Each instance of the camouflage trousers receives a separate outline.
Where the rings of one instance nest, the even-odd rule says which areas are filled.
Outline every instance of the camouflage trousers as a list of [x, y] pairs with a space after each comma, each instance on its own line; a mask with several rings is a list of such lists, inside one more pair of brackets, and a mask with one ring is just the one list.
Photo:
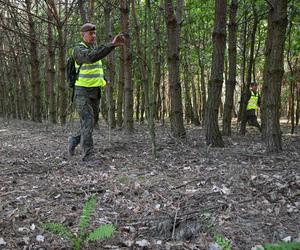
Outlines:
[[258, 128], [260, 131], [260, 132], [262, 131], [261, 128], [260, 124], [258, 123], [256, 114], [254, 109], [250, 109], [252, 110], [247, 110], [247, 121], [250, 126], [254, 126]]
[[79, 95], [75, 97], [75, 106], [80, 118], [80, 128], [72, 135], [72, 139], [75, 147], [76, 146], [77, 146], [80, 142], [84, 152], [84, 155], [88, 155], [92, 153], [93, 151], [93, 141], [92, 134], [96, 116], [98, 116], [99, 112], [99, 99], [94, 99], [87, 96], [81, 95]]

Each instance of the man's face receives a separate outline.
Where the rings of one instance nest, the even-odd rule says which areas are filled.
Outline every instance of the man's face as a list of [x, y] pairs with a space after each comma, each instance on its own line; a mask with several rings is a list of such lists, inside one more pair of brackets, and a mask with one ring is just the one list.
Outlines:
[[255, 84], [251, 86], [252, 91], [256, 92], [257, 90], [257, 85]]
[[95, 43], [96, 39], [96, 31], [92, 30], [94, 31], [89, 31], [83, 32], [83, 39], [87, 44], [91, 44], [91, 45]]

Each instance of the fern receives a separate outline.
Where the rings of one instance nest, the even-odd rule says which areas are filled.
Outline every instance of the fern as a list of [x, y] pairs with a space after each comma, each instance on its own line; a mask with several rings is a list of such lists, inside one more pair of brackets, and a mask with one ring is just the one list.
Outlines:
[[82, 214], [80, 218], [79, 228], [80, 232], [79, 237], [74, 234], [67, 228], [63, 225], [58, 223], [47, 223], [42, 226], [44, 229], [49, 231], [64, 238], [71, 240], [72, 246], [75, 250], [80, 250], [81, 243], [85, 241], [94, 241], [102, 239], [111, 237], [114, 233], [116, 229], [113, 225], [109, 224], [107, 225], [103, 225], [95, 229], [93, 232], [87, 233], [86, 229], [89, 225], [92, 213], [95, 211], [96, 205], [96, 198], [93, 194], [88, 201], [84, 204]]
[[49, 231], [62, 237], [66, 239], [72, 240], [73, 235], [68, 228], [67, 228], [61, 224], [57, 223], [47, 223], [43, 225], [43, 227], [44, 229]]
[[95, 195], [92, 195], [90, 198], [84, 205], [82, 213], [80, 220], [79, 226], [80, 230], [80, 235], [82, 235], [84, 234], [84, 230], [88, 227], [89, 223], [90, 223], [91, 215], [95, 210], [96, 206], [96, 199]]
[[114, 233], [116, 229], [113, 225], [109, 224], [107, 225], [103, 225], [99, 227], [89, 234], [87, 238], [87, 241], [96, 241], [104, 238], [108, 238], [112, 236]]

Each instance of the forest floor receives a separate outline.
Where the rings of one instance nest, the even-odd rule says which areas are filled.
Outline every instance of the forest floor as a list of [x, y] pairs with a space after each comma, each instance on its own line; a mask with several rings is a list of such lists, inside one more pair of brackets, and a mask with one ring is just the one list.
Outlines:
[[220, 234], [232, 241], [232, 249], [244, 250], [268, 242], [277, 242], [289, 236], [295, 239], [300, 237], [300, 131], [298, 127], [294, 136], [290, 134], [287, 125], [282, 126], [284, 151], [279, 154], [267, 155], [259, 133], [255, 128], [248, 128], [247, 136], [241, 137], [234, 130], [233, 137], [224, 137], [226, 148], [211, 148], [206, 146], [204, 128], [186, 125], [187, 139], [182, 141], [173, 138], [166, 127], [160, 125], [156, 126], [157, 146], [157, 159], [153, 158], [146, 125], [136, 125], [134, 135], [127, 135], [121, 130], [111, 130], [110, 142], [107, 125], [102, 124], [99, 130], [94, 130], [94, 142], [97, 155], [101, 163], [83, 163], [80, 156], [81, 148], [76, 149], [76, 155], [70, 160], [67, 156], [67, 137], [74, 126], [72, 122], [66, 127], [13, 120], [8, 123], [0, 119], [0, 249], [70, 249], [71, 243], [42, 229], [43, 222], [53, 221], [62, 223], [74, 232], [78, 232], [78, 225], [83, 205], [92, 194], [96, 194], [97, 200], [96, 210], [93, 214], [89, 230], [94, 229], [102, 224], [113, 223], [118, 231], [112, 238], [86, 245], [83, 249], [208, 249], [214, 235]]

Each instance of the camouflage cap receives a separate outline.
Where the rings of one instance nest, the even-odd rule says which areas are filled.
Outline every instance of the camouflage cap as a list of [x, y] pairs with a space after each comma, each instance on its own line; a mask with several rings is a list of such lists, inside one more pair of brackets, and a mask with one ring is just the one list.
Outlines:
[[82, 25], [80, 31], [83, 32], [92, 31], [96, 30], [96, 26], [94, 24], [90, 23], [86, 23]]

